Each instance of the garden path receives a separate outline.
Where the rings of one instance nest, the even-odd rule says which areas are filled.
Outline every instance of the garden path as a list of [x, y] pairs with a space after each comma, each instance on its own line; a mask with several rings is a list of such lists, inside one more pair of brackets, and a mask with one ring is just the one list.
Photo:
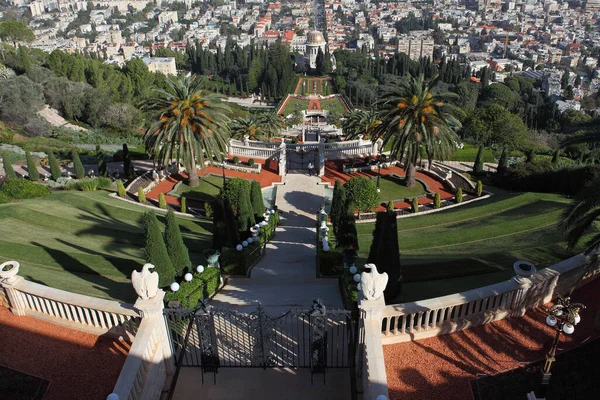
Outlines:
[[288, 175], [286, 184], [278, 187], [276, 203], [280, 212], [281, 222], [274, 238], [266, 247], [266, 254], [251, 271], [251, 278], [230, 278], [227, 285], [212, 300], [213, 306], [230, 308], [235, 307], [244, 311], [254, 310], [258, 301], [269, 311], [276, 313], [286, 311], [292, 308], [300, 309], [308, 309], [314, 299], [321, 298], [328, 308], [342, 308], [343, 304], [339, 290], [337, 279], [327, 278], [316, 278], [316, 215], [323, 200], [323, 186], [318, 185], [320, 178], [299, 174]]

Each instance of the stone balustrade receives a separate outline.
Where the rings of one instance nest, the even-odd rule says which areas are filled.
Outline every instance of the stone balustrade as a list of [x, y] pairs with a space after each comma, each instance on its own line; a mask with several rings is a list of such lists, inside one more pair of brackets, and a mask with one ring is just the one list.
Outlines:
[[580, 254], [537, 272], [529, 277], [518, 276], [506, 281], [460, 293], [414, 302], [389, 305], [381, 310], [381, 335], [383, 344], [390, 344], [436, 336], [499, 320], [509, 316], [522, 316], [527, 310], [548, 302], [559, 294], [565, 294], [578, 282], [582, 284], [598, 275], [600, 269], [588, 272], [582, 281], [580, 279], [588, 258]]
[[19, 276], [15, 276], [0, 283], [6, 294], [11, 311], [17, 315], [25, 315], [70, 328], [98, 335], [107, 334], [117, 337], [134, 337], [140, 317], [132, 305], [87, 296], [64, 291], [26, 280]]
[[386, 372], [381, 333], [381, 311], [386, 307], [382, 297], [376, 300], [366, 300], [362, 299], [362, 294], [359, 293], [359, 307], [360, 311], [359, 330], [360, 338], [358, 342], [360, 346], [358, 350], [357, 371], [360, 376], [358, 383], [362, 390], [364, 400], [378, 400], [382, 398], [381, 396], [389, 397]]

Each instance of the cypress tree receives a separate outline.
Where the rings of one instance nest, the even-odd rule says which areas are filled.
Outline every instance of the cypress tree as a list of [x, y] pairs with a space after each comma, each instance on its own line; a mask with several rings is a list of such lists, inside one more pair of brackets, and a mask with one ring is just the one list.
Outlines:
[[222, 198], [219, 198], [213, 202], [213, 248], [216, 249], [221, 250], [223, 246], [228, 246], [232, 247], [230, 241], [230, 237], [228, 233], [227, 218], [226, 220], [224, 202]]
[[332, 221], [334, 232], [337, 232], [338, 224], [340, 218], [345, 211], [346, 195], [345, 187], [342, 184], [340, 180], [336, 180], [333, 194], [330, 215]]
[[231, 204], [229, 200], [225, 198], [223, 201], [224, 206], [225, 220], [227, 228], [227, 231], [229, 235], [229, 239], [227, 245], [231, 247], [235, 247], [240, 241], [237, 223]]
[[103, 177], [107, 177], [108, 175], [108, 171], [107, 164], [104, 158], [104, 154], [99, 145], [97, 145], [96, 148], [96, 158], [98, 166], [98, 175]]
[[476, 189], [477, 196], [480, 197], [482, 195], [483, 187], [482, 183], [479, 179], [477, 182]]
[[387, 211], [392, 212], [394, 212], [394, 204], [392, 200], [390, 200], [387, 205]]
[[260, 187], [260, 183], [256, 181], [251, 181], [251, 202], [254, 215], [256, 220], [264, 214], [265, 208], [262, 192]]
[[3, 151], [2, 156], [3, 166], [5, 174], [6, 179], [14, 179], [16, 178], [16, 174], [8, 158], [8, 156], [5, 151], [4, 153]]
[[356, 224], [354, 212], [355, 208], [354, 204], [351, 200], [347, 205], [347, 209], [340, 218], [338, 230], [336, 237], [337, 243], [337, 247], [342, 248], [345, 252], [347, 256], [353, 256], [359, 248], [358, 243]]
[[78, 153], [74, 147], [72, 150], [72, 157], [74, 168], [74, 172], [77, 179], [81, 179], [85, 178], [85, 170], [82, 163]]
[[118, 180], [117, 183], [117, 193], [119, 197], [125, 198], [126, 196], [126, 190], [121, 180]]
[[483, 145], [480, 145], [479, 148], [474, 164], [473, 169], [473, 173], [477, 175], [483, 173], [483, 152], [484, 148]]
[[61, 177], [62, 174], [58, 162], [55, 157], [52, 151], [48, 151], [48, 160], [50, 168], [52, 179], [56, 181], [57, 179]]
[[187, 204], [186, 197], [181, 197], [180, 203], [181, 205], [181, 212], [183, 213], [187, 213]]
[[159, 208], [163, 209], [167, 209], [167, 205], [166, 200], [164, 194], [165, 193], [160, 192], [158, 198]]
[[244, 185], [240, 185], [238, 195], [239, 202], [238, 215], [237, 213], [238, 221], [238, 230], [241, 232], [246, 232], [250, 227], [254, 225], [254, 214], [252, 210], [249, 194]]
[[39, 180], [40, 178], [39, 172], [38, 172], [36, 163], [31, 154], [29, 151], [26, 151], [26, 158], [28, 171], [29, 179], [34, 182]]
[[413, 213], [417, 213], [419, 211], [419, 207], [418, 198], [416, 197], [414, 198], [413, 198], [411, 207], [413, 212]]
[[508, 160], [507, 147], [504, 147], [498, 162], [497, 172], [502, 174], [506, 172], [508, 165]]
[[458, 188], [456, 193], [455, 198], [457, 203], [461, 203], [462, 201], [463, 192], [462, 194], [462, 188]]
[[439, 193], [440, 192], [436, 192], [435, 194], [434, 201], [434, 207], [435, 209], [439, 209], [441, 205], [441, 197]]
[[166, 214], [165, 241], [167, 251], [173, 265], [175, 272], [175, 276], [181, 276], [186, 268], [191, 268], [191, 263], [188, 250], [183, 241], [179, 227], [175, 218], [174, 210], [170, 209]]
[[145, 237], [145, 246], [144, 251], [146, 262], [155, 265], [155, 270], [159, 275], [159, 287], [164, 287], [169, 285], [175, 280], [175, 271], [167, 250], [163, 236], [156, 216], [153, 211], [146, 211], [143, 218]]
[[123, 144], [123, 170], [125, 177], [130, 178], [133, 174], [134, 172], [130, 154], [127, 144]]
[[389, 279], [384, 294], [386, 302], [391, 302], [400, 294], [401, 290], [402, 277], [398, 239], [397, 222], [395, 214], [390, 212], [377, 212], [375, 228], [373, 232], [373, 240], [371, 245], [367, 262], [375, 264], [379, 272], [387, 272]]
[[146, 200], [144, 191], [142, 187], [140, 186], [138, 189], [138, 199], [139, 203], [144, 204], [146, 203]]

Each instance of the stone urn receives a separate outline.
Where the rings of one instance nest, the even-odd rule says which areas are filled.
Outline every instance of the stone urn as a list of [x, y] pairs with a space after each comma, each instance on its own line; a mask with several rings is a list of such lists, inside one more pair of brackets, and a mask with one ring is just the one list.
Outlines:
[[535, 266], [531, 262], [520, 260], [521, 261], [517, 261], [513, 264], [513, 268], [515, 272], [518, 276], [528, 277], [536, 273], [537, 271]]
[[250, 228], [250, 230], [252, 237], [257, 237], [259, 232], [260, 226], [257, 224]]
[[5, 281], [9, 282], [18, 274], [20, 263], [16, 261], [8, 261], [0, 264], [0, 281]]

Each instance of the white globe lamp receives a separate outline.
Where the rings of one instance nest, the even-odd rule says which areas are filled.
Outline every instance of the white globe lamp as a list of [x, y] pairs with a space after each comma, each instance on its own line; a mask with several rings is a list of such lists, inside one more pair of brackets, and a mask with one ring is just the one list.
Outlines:
[[247, 241], [249, 244], [253, 243], [253, 238], [251, 237], [247, 239]]
[[177, 282], [173, 282], [170, 286], [170, 288], [173, 292], [177, 292], [179, 290], [180, 286]]
[[563, 325], [563, 332], [566, 334], [571, 335], [574, 331], [574, 326], [571, 324], [567, 323]]
[[574, 323], [576, 326], [581, 320], [581, 316], [580, 318], [579, 314], [575, 314]]
[[548, 325], [552, 327], [556, 325], [557, 324], [557, 320], [556, 317], [552, 316], [553, 315], [548, 315], [546, 319], [547, 326]]
[[358, 283], [358, 281], [359, 283], [361, 279], [360, 274], [359, 275], [358, 273], [353, 276], [354, 281]]
[[238, 244], [236, 247], [237, 252], [238, 251], [242, 251], [243, 249], [243, 248], [242, 244]]
[[355, 265], [352, 265], [349, 270], [352, 275], [353, 273], [353, 275], [357, 273], [357, 269]]
[[190, 281], [193, 279], [193, 275], [191, 273], [187, 273], [184, 275], [184, 279], [189, 282]]
[[248, 241], [244, 240], [242, 243], [242, 245], [243, 247], [247, 247], [248, 245]]
[[202, 265], [198, 265], [196, 269], [197, 272], [200, 273], [204, 272], [204, 266]]

